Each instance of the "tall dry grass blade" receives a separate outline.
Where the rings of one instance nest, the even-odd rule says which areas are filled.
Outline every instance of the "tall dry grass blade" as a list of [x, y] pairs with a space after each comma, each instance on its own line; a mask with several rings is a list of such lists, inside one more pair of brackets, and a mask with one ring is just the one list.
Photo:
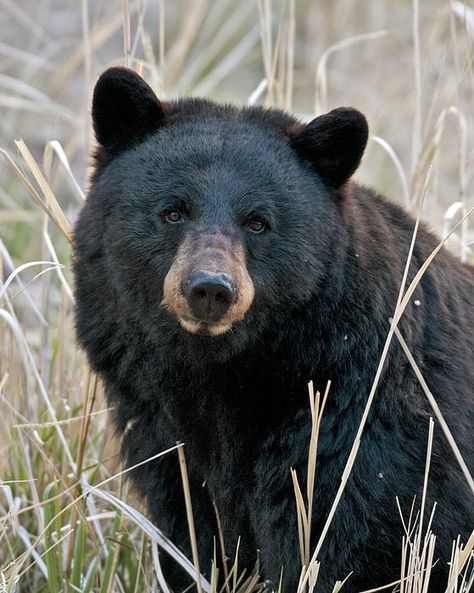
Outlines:
[[130, 9], [130, 4], [129, 0], [122, 0], [123, 26], [124, 50], [125, 61], [125, 65], [128, 69], [132, 67], [131, 49], [131, 32]]
[[318, 577], [319, 576], [320, 564], [319, 562], [314, 562], [316, 563], [313, 563], [309, 566], [309, 570], [310, 574], [308, 582], [308, 593], [313, 593], [314, 590], [317, 583]]
[[198, 34], [202, 22], [208, 9], [209, 0], [193, 0], [188, 2], [185, 8], [183, 9], [178, 31], [174, 42], [169, 49], [165, 57], [167, 69], [166, 72], [166, 79], [168, 87], [174, 86], [181, 72], [184, 63]]
[[71, 303], [74, 304], [75, 301], [72, 290], [63, 273], [63, 266], [60, 262], [50, 236], [48, 232], [48, 218], [46, 214], [44, 215], [43, 234], [43, 239], [48, 250], [52, 258], [56, 265], [53, 268], [56, 272], [66, 295]]
[[430, 390], [418, 366], [399, 329], [395, 327], [395, 334], [419, 382], [421, 387], [429, 402], [448, 442], [453, 452], [463, 474], [474, 495], [474, 480], [467, 466], [451, 432], [445, 420], [433, 394]]
[[451, 553], [449, 573], [448, 580], [448, 585], [445, 593], [453, 592], [451, 593], [457, 593], [457, 588], [459, 573], [458, 569], [457, 571], [459, 560], [459, 551], [460, 546], [459, 537], [458, 535], [457, 541], [453, 542]]
[[83, 407], [84, 411], [83, 419], [81, 425], [79, 443], [76, 462], [77, 466], [77, 477], [81, 476], [83, 468], [84, 458], [91, 417], [97, 396], [98, 386], [98, 376], [89, 368], [87, 368], [86, 384], [87, 386]]
[[[374, 588], [369, 589], [359, 592], [362, 593], [377, 593], [381, 591], [386, 591], [390, 589], [389, 593], [395, 593], [393, 592], [397, 589], [393, 589], [405, 581], [399, 579], [390, 583]], [[404, 593], [402, 589], [400, 589], [400, 593]], [[344, 593], [343, 591], [340, 593]]]
[[78, 202], [82, 205], [85, 200], [85, 196], [73, 173], [68, 159], [61, 143], [56, 140], [48, 141], [43, 152], [43, 165], [46, 178], [51, 185], [52, 179], [52, 175], [54, 155], [56, 155], [63, 169], [76, 197], [78, 198]]
[[421, 542], [423, 529], [424, 513], [425, 509], [429, 475], [431, 458], [432, 452], [433, 436], [434, 432], [434, 423], [432, 418], [430, 416], [429, 425], [428, 444], [426, 456], [425, 470], [421, 503], [421, 508], [420, 513], [418, 530], [419, 538], [420, 544]]
[[297, 591], [300, 591], [303, 587], [304, 589], [305, 585], [303, 585], [303, 581], [306, 571], [306, 567], [304, 566], [302, 566], [298, 582]]
[[326, 49], [319, 60], [315, 74], [315, 92], [314, 115], [319, 115], [327, 110], [328, 101], [327, 84], [327, 63], [330, 56], [334, 53], [358, 43], [378, 39], [386, 35], [389, 31], [384, 30], [376, 32], [353, 36], [345, 39], [337, 43]]
[[256, 575], [251, 576], [247, 581], [241, 588], [237, 589], [236, 593], [255, 593], [255, 590], [259, 580], [259, 574], [254, 574]]
[[29, 444], [25, 440], [23, 432], [19, 431], [18, 435], [21, 445], [26, 472], [29, 477], [28, 478], [29, 487], [31, 494], [31, 499], [36, 507], [34, 511], [39, 529], [44, 529], [44, 515], [43, 510], [41, 507], [41, 497], [38, 488], [38, 481], [33, 466], [33, 462], [30, 455]]
[[72, 242], [72, 229], [50, 186], [41, 170], [30, 151], [22, 139], [15, 142], [20, 154], [23, 158], [43, 194], [44, 200], [48, 208], [48, 214], [52, 214], [52, 219], [57, 222], [60, 228], [64, 233], [70, 242]]
[[328, 397], [330, 389], [332, 383], [331, 380], [328, 380], [327, 383], [322, 402], [319, 409], [319, 415], [317, 420], [320, 425], [322, 418]]
[[48, 207], [36, 189], [31, 182], [16, 164], [14, 160], [6, 150], [0, 148], [0, 153], [4, 157], [5, 161], [9, 164], [15, 174], [22, 183], [28, 190], [31, 194], [35, 201], [43, 210], [48, 211]]
[[312, 427], [308, 454], [307, 475], [307, 490], [308, 512], [309, 513], [312, 502], [314, 487], [316, 463], [318, 430], [319, 428], [318, 424], [320, 401], [320, 395], [319, 391], [314, 392], [312, 380], [309, 384], [309, 393]]
[[474, 9], [468, 6], [466, 2], [459, 0], [451, 0], [451, 8], [454, 13], [459, 18], [466, 28], [467, 32], [474, 38]]
[[[119, 556], [122, 545], [124, 535], [121, 531], [121, 526], [123, 521], [121, 515], [117, 520], [117, 524], [116, 529], [118, 533], [113, 551], [112, 559], [108, 573], [106, 568], [105, 574], [107, 575], [108, 581], [107, 585], [104, 589], [104, 582], [102, 582], [102, 587], [100, 593], [113, 593], [115, 583], [118, 585], [120, 582], [118, 578], [117, 571]], [[110, 548], [109, 551], [110, 554]]]
[[[79, 441], [76, 458], [76, 478], [81, 482], [84, 458], [88, 432], [90, 424], [90, 415], [93, 409], [97, 393], [97, 386], [98, 380], [97, 375], [88, 369], [86, 380], [86, 387], [83, 408], [85, 413], [81, 422]], [[73, 548], [76, 530], [78, 525], [77, 522], [78, 506], [72, 508], [71, 518], [72, 532], [72, 537], [70, 538], [66, 557], [66, 567], [71, 567], [73, 558]], [[81, 492], [78, 485], [78, 494], [81, 494]]]
[[[282, 107], [284, 104], [284, 97], [281, 84], [280, 83], [277, 76], [277, 72], [283, 39], [283, 21], [280, 19], [272, 55], [271, 65], [272, 69], [271, 76], [271, 82], [273, 86], [273, 101], [268, 105], [273, 106]], [[283, 61], [281, 61], [283, 65]]]
[[165, 78], [165, 37], [166, 33], [165, 20], [165, 0], [158, 0], [159, 14], [159, 62], [158, 60], [159, 65], [160, 75], [163, 89], [166, 89]]
[[334, 586], [332, 593], [340, 593], [338, 592], [344, 593], [343, 588], [345, 584], [351, 576], [354, 573], [350, 572], [345, 578], [343, 581], [337, 581]]
[[295, 50], [295, 32], [296, 28], [295, 7], [295, 0], [289, 0], [288, 28], [287, 39], [286, 73], [285, 100], [285, 109], [291, 112], [293, 108], [294, 74]]
[[424, 534], [424, 517], [432, 452], [434, 425], [433, 418], [429, 419], [428, 442], [426, 456], [421, 506], [415, 533], [412, 542], [409, 531], [411, 526], [411, 512], [403, 547], [400, 586], [400, 593], [427, 593], [433, 562], [436, 538], [431, 532], [431, 526], [436, 506], [435, 502]]
[[[308, 583], [309, 593], [314, 589], [319, 569], [319, 562], [310, 562], [311, 554], [311, 528], [317, 456], [317, 447], [321, 420], [331, 383], [328, 381], [322, 401], [319, 391], [314, 392], [313, 381], [308, 382], [308, 391], [312, 423], [310, 441], [308, 451], [307, 474], [307, 486], [306, 490], [307, 500], [307, 507], [305, 504], [298, 480], [296, 470], [291, 468], [291, 474], [295, 495], [297, 515], [298, 536], [302, 568], [302, 574], [307, 573], [309, 581]], [[305, 588], [306, 584], [302, 586]]]
[[223, 567], [224, 575], [224, 586], [227, 593], [230, 593], [229, 578], [229, 573], [227, 561], [227, 556], [225, 548], [225, 544], [220, 516], [220, 514], [216, 503], [213, 499], [213, 506], [216, 518], [217, 525], [218, 531], [218, 536], [221, 554], [222, 563]]
[[295, 495], [297, 514], [297, 518], [298, 536], [300, 551], [301, 562], [303, 569], [307, 566], [306, 559], [305, 536], [306, 528], [305, 524], [306, 520], [306, 515], [304, 502], [298, 480], [296, 472], [293, 468], [290, 469]]
[[[396, 497], [397, 505], [405, 534], [402, 539], [402, 551], [400, 573], [400, 579], [362, 592], [360, 593], [375, 593], [389, 589], [391, 590], [398, 585], [400, 585], [400, 593], [415, 593], [412, 589], [414, 580], [423, 570], [414, 569], [414, 555], [409, 553], [412, 546], [411, 539], [417, 526], [417, 519], [413, 520], [414, 508], [416, 497], [414, 497], [407, 524], [405, 522], [398, 497]], [[434, 508], [428, 525], [431, 526], [431, 522], [434, 512]], [[422, 593], [417, 591], [416, 593]]]
[[[197, 542], [192, 507], [191, 497], [186, 462], [184, 451], [184, 447], [180, 446], [178, 449], [179, 462], [183, 487], [188, 525], [192, 551], [193, 561], [196, 573], [196, 585], [198, 593], [202, 593], [201, 576]], [[179, 441], [176, 445], [182, 445]]]
[[[146, 66], [150, 71], [151, 81], [150, 81], [152, 88], [156, 89], [156, 92], [160, 99], [166, 99], [165, 94], [163, 89], [162, 78], [157, 65], [154, 53], [152, 38], [145, 28], [144, 22], [145, 18], [145, 10], [139, 10], [139, 17], [131, 52], [131, 62], [134, 66], [137, 72], [141, 75]], [[144, 61], [136, 57], [139, 43], [141, 43], [144, 56]], [[147, 7], [148, 1], [145, 5]]]
[[[443, 234], [447, 234], [451, 230], [455, 217], [460, 216], [458, 215], [464, 216], [466, 211], [466, 204], [462, 201], [457, 201], [452, 204], [449, 207], [446, 211], [443, 221]], [[459, 235], [459, 239], [460, 251], [459, 256], [462, 262], [467, 262], [469, 255], [473, 253], [469, 246], [468, 235], [468, 222], [466, 218], [464, 223], [461, 227]]]
[[460, 555], [459, 562], [459, 571], [463, 570], [468, 561], [469, 557], [474, 550], [474, 530], [473, 530], [465, 546]]
[[169, 587], [163, 574], [159, 557], [158, 545], [157, 545], [156, 541], [152, 540], [151, 543], [152, 556], [153, 564], [156, 576], [161, 589], [162, 593], [172, 593]]
[[255, 105], [260, 98], [263, 93], [267, 88], [268, 84], [266, 78], [265, 78], [260, 81], [260, 82], [255, 89], [249, 96], [247, 100], [247, 104], [250, 105]]
[[[89, 86], [92, 74], [92, 49], [89, 18], [89, 0], [82, 0], [81, 9], [82, 36], [84, 85], [83, 88], [83, 105], [88, 105], [89, 101]], [[88, 125], [83, 125], [83, 143], [86, 154], [90, 154], [90, 140]]]
[[8, 381], [9, 375], [8, 371], [3, 374], [1, 381], [0, 379], [0, 392], [1, 394], [3, 390]]
[[308, 456], [307, 483], [307, 510], [306, 521], [305, 544], [305, 564], [309, 567], [311, 551], [310, 547], [311, 539], [311, 530], [314, 492], [316, 473], [316, 469], [318, 444], [319, 434], [322, 417], [332, 381], [328, 381], [322, 401], [321, 402], [319, 390], [314, 394], [313, 384], [311, 380], [309, 388], [309, 392], [312, 420], [312, 426]]
[[271, 106], [274, 101], [273, 91], [274, 89], [274, 81], [272, 77], [273, 69], [272, 65], [273, 51], [272, 26], [272, 19], [271, 0], [259, 0], [258, 3], [260, 26], [260, 33], [262, 52], [262, 56], [266, 81], [267, 79], [267, 100]]
[[6, 150], [0, 148], [0, 152], [18, 177], [27, 188], [37, 203], [48, 215], [64, 234], [70, 243], [72, 243], [72, 228], [57, 201], [52, 190], [47, 181], [33, 157], [23, 141], [20, 140], [15, 142], [21, 155], [28, 166], [43, 195], [42, 197], [28, 178], [19, 168]]
[[408, 210], [411, 206], [410, 193], [407, 178], [400, 160], [398, 156], [393, 148], [387, 141], [380, 137], [376, 136], [370, 136], [371, 140], [381, 146], [389, 156], [394, 164], [402, 185], [403, 200], [405, 205]]
[[45, 260], [41, 261], [34, 261], [23, 264], [19, 266], [13, 270], [5, 281], [0, 288], [0, 304], [12, 282], [16, 279], [23, 270], [39, 265], [49, 265], [48, 270], [52, 270], [57, 268], [58, 266], [62, 266], [62, 264], [52, 261]]
[[310, 558], [311, 525], [313, 498], [316, 470], [317, 450], [317, 446], [319, 430], [319, 424], [318, 420], [319, 416], [320, 396], [319, 390], [314, 394], [311, 381], [311, 386], [309, 395], [310, 399], [312, 426], [308, 453], [307, 476], [307, 501], [305, 539], [305, 553], [304, 564], [308, 567]]
[[[19, 287], [19, 291], [14, 298], [19, 294], [23, 294], [24, 295], [29, 306], [42, 325], [47, 326], [48, 323], [40, 311], [28, 289], [28, 285], [24, 284], [19, 276], [17, 276], [16, 281]], [[4, 280], [3, 273], [4, 269], [9, 275], [15, 270], [15, 265], [7, 248], [0, 238], [0, 285], [3, 285]]]
[[[267, 93], [265, 101], [265, 105], [269, 107], [275, 105], [284, 107], [285, 102], [284, 83], [280, 84], [276, 74], [283, 41], [283, 19], [280, 17], [275, 43], [273, 43], [272, 21], [273, 13], [272, 0], [259, 0], [258, 4], [260, 20], [260, 35], [265, 76], [267, 83]], [[280, 74], [284, 75], [284, 69]]]
[[442, 141], [444, 136], [449, 116], [454, 117], [458, 124], [459, 136], [459, 197], [462, 202], [465, 198], [467, 185], [469, 178], [468, 172], [466, 164], [467, 160], [467, 151], [468, 127], [465, 115], [460, 109], [454, 106], [450, 106], [443, 109], [435, 122], [432, 133], [426, 135], [426, 141], [424, 146], [420, 150], [416, 165], [416, 170], [412, 175], [411, 183], [412, 193], [416, 194], [418, 185], [419, 185], [422, 171], [426, 169], [438, 156], [443, 145]]
[[419, 0], [412, 0], [413, 19], [412, 23], [414, 52], [414, 70], [415, 104], [415, 112], [412, 135], [412, 178], [417, 168], [417, 162], [421, 151], [422, 129], [422, 94], [421, 71], [421, 60], [419, 30]]
[[236, 593], [237, 588], [239, 581], [244, 578], [245, 569], [241, 574], [239, 578], [238, 574], [238, 567], [239, 553], [241, 540], [241, 536], [239, 534], [237, 541], [236, 549], [232, 571], [232, 593]]
[[[69, 418], [58, 420], [58, 424], [62, 426], [65, 425], [70, 425], [75, 423], [84, 421], [87, 417], [91, 418], [103, 414], [107, 414], [116, 408], [112, 406], [107, 408], [93, 412], [92, 412], [86, 416], [84, 415], [80, 415]], [[55, 422], [47, 421], [38, 423], [30, 422], [20, 423], [12, 425], [12, 428], [19, 429], [33, 429], [53, 427]]]
[[406, 292], [401, 302], [399, 307], [396, 311], [393, 319], [395, 327], [397, 325], [407, 305], [410, 301], [416, 288], [433, 260], [449, 239], [470, 215], [474, 210], [474, 205], [466, 213], [462, 218], [452, 229], [449, 234], [444, 237], [438, 244], [418, 271]]

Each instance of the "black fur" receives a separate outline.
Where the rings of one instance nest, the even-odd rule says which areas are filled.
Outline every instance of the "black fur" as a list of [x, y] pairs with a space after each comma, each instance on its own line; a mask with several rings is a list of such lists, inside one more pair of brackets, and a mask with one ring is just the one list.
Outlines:
[[[300, 570], [294, 497], [289, 468], [296, 468], [303, 488], [311, 426], [306, 385], [311, 378], [321, 391], [329, 378], [332, 386], [320, 432], [313, 525], [314, 540], [318, 537], [335, 494], [371, 386], [395, 305], [415, 221], [372, 191], [346, 181], [359, 162], [368, 135], [364, 118], [355, 111], [334, 111], [304, 128], [292, 116], [273, 110], [228, 107], [193, 99], [169, 103], [159, 124], [152, 116], [148, 134], [141, 118], [117, 121], [103, 110], [109, 93], [99, 80], [101, 109], [94, 105], [94, 124], [100, 140], [112, 139], [111, 145], [100, 146], [91, 190], [75, 230], [74, 270], [76, 279], [77, 333], [94, 369], [102, 375], [110, 403], [116, 405], [116, 425], [123, 438], [123, 453], [130, 466], [180, 441], [185, 442], [202, 565], [210, 567], [216, 528], [212, 500], [219, 509], [228, 556], [233, 556], [238, 536], [242, 536], [239, 565], [252, 569], [259, 549], [262, 574], [277, 584], [282, 564], [284, 592], [295, 591]], [[352, 474], [321, 552], [320, 592], [331, 591], [335, 581], [354, 571], [343, 591], [350, 593], [398, 579], [402, 529], [394, 497], [398, 495], [407, 514], [414, 495], [421, 495], [429, 418], [431, 410], [399, 346], [392, 345]], [[473, 460], [472, 422], [474, 270], [443, 250], [430, 266], [414, 296], [399, 325], [471, 468]], [[212, 227], [234, 235], [245, 247], [248, 270], [255, 286], [255, 299], [244, 319], [225, 334], [214, 337], [190, 334], [161, 305], [164, 278], [186, 232], [203, 232]], [[444, 592], [451, 542], [459, 533], [465, 542], [474, 523], [472, 495], [437, 424], [428, 493], [428, 508], [439, 502], [432, 529], [438, 537], [432, 592]], [[141, 467], [132, 474], [156, 524], [190, 554], [177, 456], [171, 455]], [[120, 119], [130, 101], [140, 113], [141, 82], [121, 69], [123, 88], [112, 92]], [[432, 234], [420, 228], [410, 273], [411, 279], [438, 242]], [[250, 233], [241, 222], [256, 210], [269, 226], [259, 235]], [[161, 214], [186, 203], [185, 223], [169, 225]], [[127, 138], [142, 139], [130, 146]]]

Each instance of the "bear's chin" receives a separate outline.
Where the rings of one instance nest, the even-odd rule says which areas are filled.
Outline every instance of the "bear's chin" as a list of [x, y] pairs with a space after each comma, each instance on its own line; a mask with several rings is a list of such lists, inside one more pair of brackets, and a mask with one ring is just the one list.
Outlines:
[[225, 333], [231, 329], [232, 324], [226, 324], [210, 323], [179, 317], [179, 321], [182, 327], [189, 332], [195, 334], [201, 335], [216, 336], [221, 335]]

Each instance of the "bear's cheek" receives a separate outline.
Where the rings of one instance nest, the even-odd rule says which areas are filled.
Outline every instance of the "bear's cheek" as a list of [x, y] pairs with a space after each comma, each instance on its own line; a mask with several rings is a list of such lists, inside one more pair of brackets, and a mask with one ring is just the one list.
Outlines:
[[151, 307], [150, 311], [158, 309], [163, 295], [163, 281], [170, 268], [179, 245], [179, 235], [163, 232], [163, 224], [158, 214], [151, 216], [149, 212], [144, 215], [131, 208], [120, 205], [115, 209], [114, 216], [103, 229], [103, 241], [106, 246], [105, 257], [108, 275], [118, 293], [126, 290], [134, 295], [136, 305], [141, 305], [145, 300]]

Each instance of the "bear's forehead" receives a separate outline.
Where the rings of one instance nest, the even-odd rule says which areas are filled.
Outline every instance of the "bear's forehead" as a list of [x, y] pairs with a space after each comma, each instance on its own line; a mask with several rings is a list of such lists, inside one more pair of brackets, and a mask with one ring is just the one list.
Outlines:
[[235, 169], [273, 169], [277, 166], [282, 166], [290, 160], [291, 151], [284, 129], [272, 124], [266, 126], [247, 118], [204, 116], [195, 115], [196, 117], [178, 120], [157, 130], [140, 146], [136, 149], [136, 154], [142, 163], [161, 168], [195, 166], [201, 167], [218, 166]]
[[[152, 203], [185, 197], [188, 202], [195, 204], [199, 211], [214, 211], [217, 207], [231, 209], [236, 205], [247, 210], [280, 198], [289, 186], [298, 186], [301, 175], [300, 167], [286, 140], [267, 133], [251, 123], [228, 120], [227, 126], [220, 119], [206, 118], [177, 123], [159, 130], [141, 144], [117, 158], [109, 172], [101, 181], [107, 191], [113, 186], [126, 203], [134, 205], [136, 199], [140, 202]], [[130, 176], [131, 169], [135, 173]]]
[[244, 143], [250, 144], [254, 143], [273, 144], [277, 141], [288, 141], [288, 131], [296, 122], [295, 118], [281, 111], [274, 109], [270, 110], [259, 107], [238, 107], [231, 105], [222, 105], [199, 99], [186, 99], [172, 102], [166, 104], [164, 126], [155, 132], [154, 136], [157, 142], [177, 142], [185, 146], [195, 141], [211, 148], [217, 145], [233, 146]]
[[[263, 193], [274, 190], [278, 186], [286, 186], [289, 181], [296, 178], [298, 165], [290, 149], [281, 139], [270, 138], [264, 134], [257, 135], [252, 129], [210, 129], [205, 123], [203, 131], [193, 126], [193, 131], [183, 128], [170, 129], [159, 132], [144, 145], [137, 150], [140, 160], [138, 166], [131, 165], [135, 172], [134, 178], [137, 185], [142, 185], [145, 178], [150, 188], [173, 188], [185, 193], [209, 196], [209, 192], [221, 195], [224, 186], [229, 199], [233, 195], [240, 195], [249, 191]], [[125, 182], [130, 185], [128, 177]]]
[[[115, 181], [122, 180], [126, 186], [143, 185], [144, 178], [152, 188], [172, 185], [177, 188], [187, 185], [187, 189], [226, 185], [232, 188], [232, 194], [264, 186], [268, 188], [275, 183], [286, 184], [297, 172], [296, 158], [290, 148], [286, 132], [289, 126], [294, 124], [295, 120], [282, 112], [269, 111], [261, 108], [241, 108], [210, 103], [203, 100], [185, 100], [177, 102], [167, 109], [167, 122], [138, 145], [118, 157], [113, 166]], [[132, 179], [123, 173], [131, 169], [135, 172]]]
[[202, 149], [218, 147], [222, 149], [235, 147], [243, 145], [247, 148], [257, 144], [272, 145], [285, 140], [284, 131], [280, 129], [271, 127], [265, 127], [248, 120], [237, 120], [230, 118], [225, 119], [213, 117], [199, 118], [177, 121], [154, 132], [153, 137], [157, 144], [179, 144], [182, 148], [193, 147]]

